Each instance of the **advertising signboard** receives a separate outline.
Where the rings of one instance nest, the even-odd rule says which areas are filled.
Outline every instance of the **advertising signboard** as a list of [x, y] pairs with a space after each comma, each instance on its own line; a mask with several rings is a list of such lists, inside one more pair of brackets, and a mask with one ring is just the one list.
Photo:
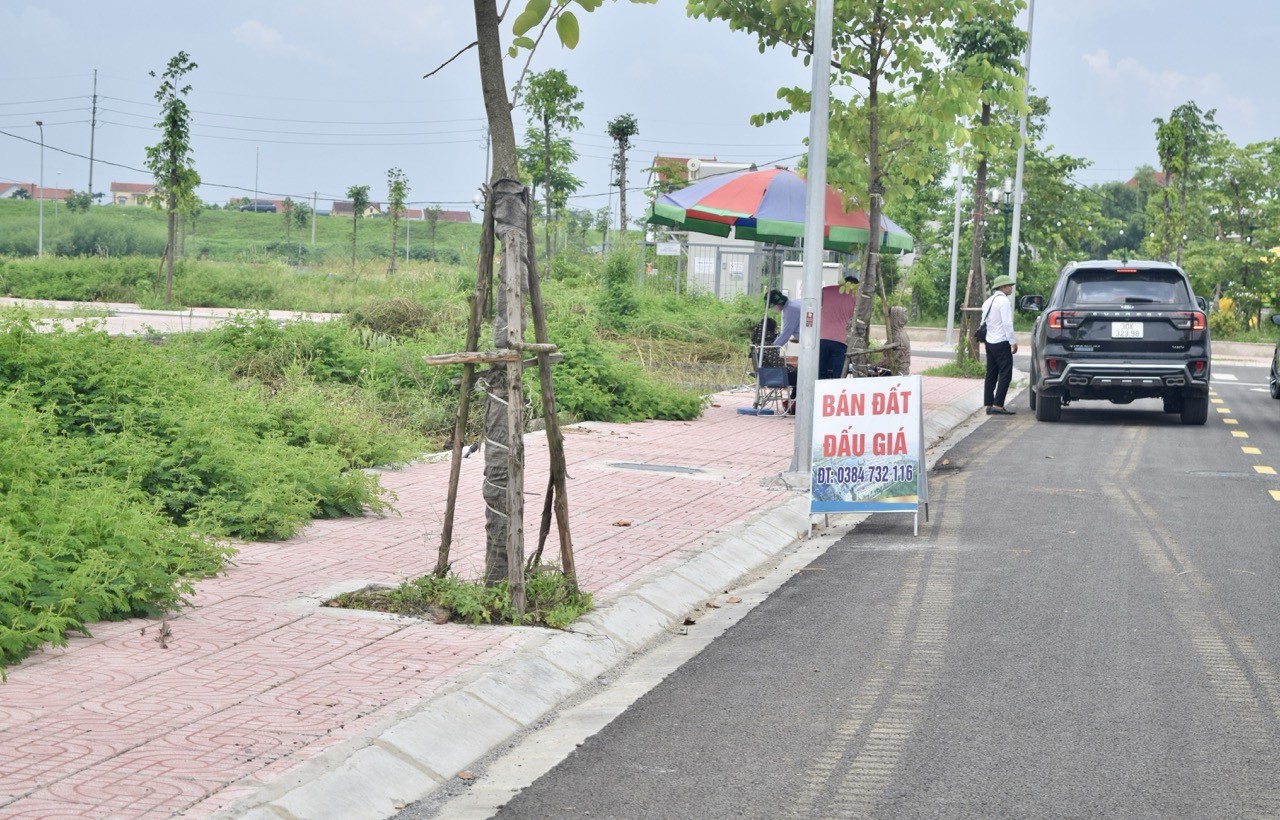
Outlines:
[[885, 377], [817, 380], [815, 395], [810, 485], [811, 489], [810, 514], [862, 512], [903, 512], [915, 514], [915, 531], [918, 535], [919, 511], [923, 505], [927, 521], [927, 480], [924, 456], [923, 415], [921, 403], [922, 382], [919, 376], [893, 376]]

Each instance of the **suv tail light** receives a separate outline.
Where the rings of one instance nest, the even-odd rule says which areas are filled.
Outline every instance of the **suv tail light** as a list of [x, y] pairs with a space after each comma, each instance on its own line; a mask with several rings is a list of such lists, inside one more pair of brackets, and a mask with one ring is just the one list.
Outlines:
[[1200, 377], [1204, 375], [1207, 369], [1207, 362], [1204, 360], [1194, 360], [1190, 363], [1193, 376]]
[[1054, 358], [1048, 358], [1046, 361], [1046, 371], [1049, 376], [1057, 376], [1059, 375], [1063, 365], [1063, 360]]
[[1189, 312], [1177, 312], [1170, 314], [1170, 319], [1175, 327], [1182, 330], [1201, 331], [1206, 330], [1206, 318], [1204, 314], [1198, 311], [1191, 311]]
[[1056, 310], [1049, 313], [1046, 320], [1048, 329], [1059, 330], [1079, 327], [1086, 313], [1079, 311]]

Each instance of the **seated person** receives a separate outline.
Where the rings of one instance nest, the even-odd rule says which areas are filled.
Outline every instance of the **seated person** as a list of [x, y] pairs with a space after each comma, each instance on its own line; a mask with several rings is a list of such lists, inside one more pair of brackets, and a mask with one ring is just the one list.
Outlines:
[[754, 321], [750, 334], [751, 345], [750, 352], [753, 369], [768, 368], [786, 368], [790, 390], [790, 401], [786, 411], [789, 414], [794, 412], [795, 397], [797, 384], [797, 371], [795, 367], [786, 363], [779, 346], [761, 346], [762, 331], [765, 340], [775, 339], [778, 333], [777, 324], [772, 317], [766, 317], [763, 323]]

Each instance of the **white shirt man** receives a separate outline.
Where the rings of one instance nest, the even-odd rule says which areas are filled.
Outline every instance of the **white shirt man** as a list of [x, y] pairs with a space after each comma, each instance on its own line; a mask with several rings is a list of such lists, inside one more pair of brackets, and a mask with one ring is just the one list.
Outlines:
[[998, 276], [992, 283], [992, 294], [983, 304], [981, 321], [986, 323], [985, 349], [987, 360], [986, 376], [984, 384], [984, 403], [987, 415], [1013, 415], [1014, 411], [1005, 409], [1005, 400], [1012, 374], [1013, 354], [1017, 351], [1011, 296], [1015, 281], [1007, 276]]

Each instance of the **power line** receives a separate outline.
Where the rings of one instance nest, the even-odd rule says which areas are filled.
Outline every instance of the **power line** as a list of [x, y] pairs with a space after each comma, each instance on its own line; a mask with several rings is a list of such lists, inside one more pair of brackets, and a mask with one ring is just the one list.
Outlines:
[[[200, 115], [270, 122], [278, 122], [327, 125], [423, 125], [464, 122], [483, 122], [486, 118], [478, 117], [427, 120], [369, 121], [371, 120], [344, 121], [283, 118], [221, 113], [196, 109], [192, 109], [192, 113]], [[100, 99], [159, 109], [159, 105], [103, 95]]]
[[77, 96], [36, 100], [0, 102], [0, 106], [17, 105], [35, 104], [55, 102], [62, 102], [70, 100], [85, 99], [89, 99], [84, 94]]

